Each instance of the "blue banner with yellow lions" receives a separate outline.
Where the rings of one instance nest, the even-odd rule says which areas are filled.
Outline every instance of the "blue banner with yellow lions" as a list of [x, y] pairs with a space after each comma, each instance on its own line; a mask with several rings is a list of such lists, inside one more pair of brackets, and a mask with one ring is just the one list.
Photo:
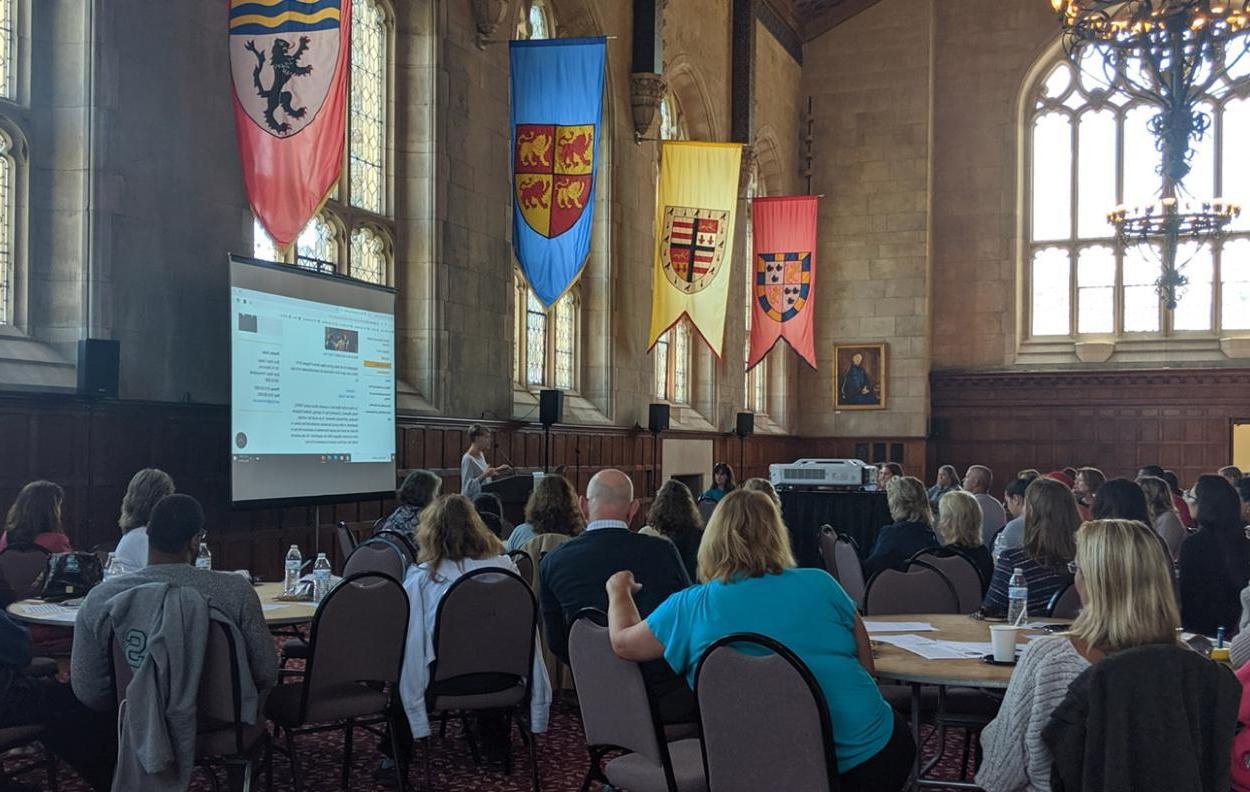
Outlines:
[[550, 306], [570, 288], [582, 272], [590, 250], [605, 68], [606, 39], [590, 38], [514, 41], [510, 42], [514, 181], [514, 250], [527, 280], [542, 304]]

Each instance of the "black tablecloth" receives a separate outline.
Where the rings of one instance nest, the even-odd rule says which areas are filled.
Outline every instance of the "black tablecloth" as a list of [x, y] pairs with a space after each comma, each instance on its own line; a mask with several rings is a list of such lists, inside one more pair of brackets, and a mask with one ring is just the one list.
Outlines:
[[822, 567], [819, 552], [819, 526], [828, 524], [841, 533], [849, 534], [858, 544], [861, 557], [865, 557], [871, 550], [879, 528], [892, 523], [885, 494], [881, 492], [813, 491], [781, 491], [783, 517], [790, 531], [794, 554], [801, 567]]

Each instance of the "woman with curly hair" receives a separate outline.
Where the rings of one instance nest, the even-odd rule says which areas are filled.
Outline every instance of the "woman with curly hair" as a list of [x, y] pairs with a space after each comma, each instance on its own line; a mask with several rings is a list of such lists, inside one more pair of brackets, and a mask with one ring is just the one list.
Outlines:
[[669, 480], [662, 485], [653, 502], [647, 516], [647, 524], [640, 533], [669, 539], [675, 545], [692, 580], [697, 578], [697, 555], [702, 535], [703, 523], [690, 490], [684, 483], [676, 480]]
[[539, 480], [529, 498], [525, 511], [526, 522], [516, 527], [509, 536], [506, 547], [508, 552], [522, 549], [532, 539], [541, 534], [557, 534], [575, 536], [581, 532], [585, 525], [577, 494], [570, 482], [562, 476], [548, 475]]

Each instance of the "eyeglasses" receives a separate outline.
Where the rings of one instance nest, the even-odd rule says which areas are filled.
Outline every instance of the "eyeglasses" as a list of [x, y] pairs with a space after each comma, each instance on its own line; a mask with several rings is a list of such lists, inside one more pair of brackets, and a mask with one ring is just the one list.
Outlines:
[[1075, 561], [1071, 561], [1067, 563], [1067, 567], [1069, 574], [1075, 575], [1078, 571], [1079, 567]]

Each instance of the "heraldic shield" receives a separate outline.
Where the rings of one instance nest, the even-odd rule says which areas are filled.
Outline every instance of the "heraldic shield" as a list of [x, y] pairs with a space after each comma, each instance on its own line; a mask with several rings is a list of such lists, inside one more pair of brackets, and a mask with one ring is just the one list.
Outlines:
[[687, 294], [693, 294], [703, 290], [715, 277], [723, 262], [728, 224], [729, 211], [667, 206], [664, 215], [663, 237], [661, 241], [661, 259], [665, 275], [672, 286]]
[[297, 134], [313, 122], [324, 105], [334, 84], [341, 48], [343, 0], [230, 0], [229, 28], [232, 79], [239, 104], [250, 120], [273, 137], [286, 138]]
[[570, 126], [535, 124], [517, 124], [515, 137], [516, 145], [514, 165], [516, 200], [522, 215], [533, 230], [547, 238], [558, 237], [574, 226], [590, 202], [594, 162], [595, 126], [591, 124]]
[[809, 298], [811, 286], [812, 256], [810, 252], [787, 252], [783, 253], [762, 253], [757, 256], [754, 295], [761, 309], [773, 320], [784, 323], [798, 316], [805, 306]]

